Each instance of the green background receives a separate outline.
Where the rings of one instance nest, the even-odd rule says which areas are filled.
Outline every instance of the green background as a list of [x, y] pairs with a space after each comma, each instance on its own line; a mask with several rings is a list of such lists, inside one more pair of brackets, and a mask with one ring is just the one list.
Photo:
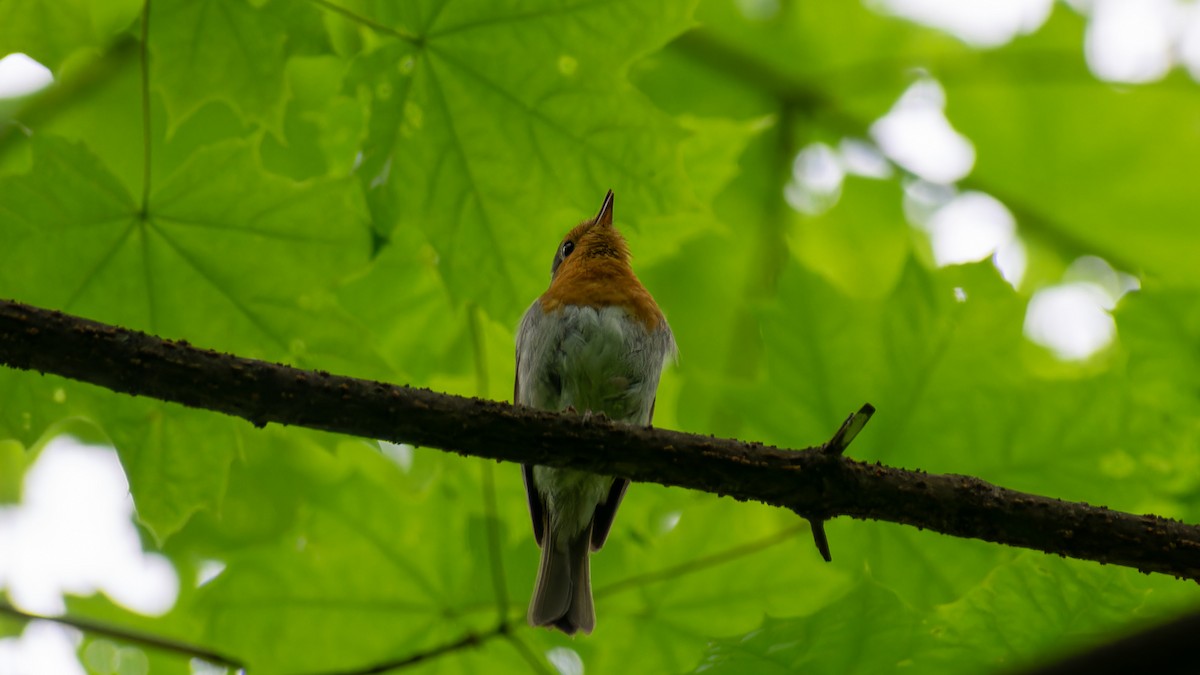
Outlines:
[[[58, 82], [43, 94], [0, 104], [0, 295], [245, 356], [505, 401], [512, 394], [514, 325], [544, 288], [553, 251], [565, 230], [594, 212], [610, 187], [641, 278], [668, 314], [682, 359], [663, 376], [656, 425], [800, 448], [822, 441], [865, 400], [880, 411], [850, 451], [858, 459], [982, 478], [1010, 488], [1194, 521], [1200, 520], [1200, 211], [1193, 195], [1200, 147], [1200, 87], [1178, 71], [1153, 84], [1117, 87], [1096, 80], [1082, 57], [1086, 18], [1061, 5], [1039, 31], [989, 51], [850, 2], [786, 2], [767, 18], [749, 18], [731, 2], [556, 1], [154, 0], [143, 32], [143, 5], [130, 0], [0, 0], [0, 54], [22, 50], [51, 68]], [[1195, 584], [873, 522], [831, 521], [832, 565], [820, 561], [803, 522], [780, 510], [647, 484], [631, 487], [607, 547], [593, 559], [598, 629], [577, 640], [523, 625], [537, 561], [518, 468], [418, 448], [405, 468], [367, 441], [250, 424], [26, 372], [0, 370], [3, 495], [64, 418], [85, 419], [118, 449], [147, 547], [168, 554], [184, 581], [176, 608], [163, 618], [138, 617], [98, 596], [68, 601], [73, 614], [195, 643], [242, 658], [256, 673], [342, 672], [419, 653], [475, 632], [482, 642], [421, 661], [419, 672], [548, 672], [554, 648], [574, 649], [588, 673], [736, 672], [990, 672], [1029, 665], [1196, 605]], [[963, 186], [997, 196], [1014, 212], [1031, 264], [1016, 291], [987, 262], [935, 269], [926, 236], [903, 216], [904, 171], [885, 179], [848, 177], [836, 205], [816, 217], [794, 212], [782, 197], [795, 153], [810, 143], [860, 139], [923, 72], [943, 83], [948, 120], [974, 144], [977, 162]], [[1083, 254], [1101, 255], [1142, 283], [1115, 308], [1116, 342], [1085, 363], [1061, 364], [1021, 333], [1028, 299]], [[151, 654], [152, 673], [189, 673], [187, 659]], [[222, 575], [197, 588], [196, 572], [206, 559], [225, 563]]]

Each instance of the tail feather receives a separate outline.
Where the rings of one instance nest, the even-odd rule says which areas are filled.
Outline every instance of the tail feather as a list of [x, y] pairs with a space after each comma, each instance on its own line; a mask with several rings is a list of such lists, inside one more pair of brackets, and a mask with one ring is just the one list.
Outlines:
[[595, 622], [595, 614], [590, 581], [590, 555], [591, 527], [580, 534], [580, 538], [575, 543], [578, 549], [573, 560], [574, 566], [572, 602], [565, 618], [585, 634], [590, 634], [594, 628]]
[[570, 635], [578, 631], [591, 634], [595, 624], [595, 616], [590, 583], [589, 556], [591, 529], [590, 525], [570, 540], [565, 547], [559, 548], [558, 534], [552, 526], [545, 529], [538, 574], [527, 617], [530, 624], [537, 626], [552, 626]]
[[540, 561], [533, 594], [527, 616], [529, 623], [536, 626], [553, 624], [568, 612], [572, 596], [571, 585], [570, 560], [566, 552], [559, 550], [557, 532], [547, 527], [542, 543]]

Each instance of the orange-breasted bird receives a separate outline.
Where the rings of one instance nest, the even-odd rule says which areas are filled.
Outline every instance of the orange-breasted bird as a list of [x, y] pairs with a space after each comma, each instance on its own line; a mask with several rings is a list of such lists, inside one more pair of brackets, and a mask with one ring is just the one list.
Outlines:
[[[627, 242], [613, 225], [613, 192], [608, 191], [597, 217], [584, 221], [569, 232], [559, 245], [552, 262], [550, 287], [527, 310], [517, 330], [515, 404], [556, 411], [571, 409], [584, 414], [602, 413], [611, 419], [649, 426], [653, 414], [658, 383], [665, 360], [677, 353], [673, 335], [661, 310], [633, 272]], [[533, 626], [551, 626], [569, 634], [592, 631], [596, 622], [589, 575], [589, 553], [604, 544], [629, 480], [572, 470], [523, 464], [523, 473], [535, 538], [541, 549], [540, 563], [527, 618]]]

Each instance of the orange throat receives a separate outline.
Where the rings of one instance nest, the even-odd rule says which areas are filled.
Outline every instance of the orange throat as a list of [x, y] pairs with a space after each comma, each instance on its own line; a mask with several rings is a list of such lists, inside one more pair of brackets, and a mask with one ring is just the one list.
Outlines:
[[663, 314], [650, 294], [640, 282], [627, 262], [612, 258], [571, 260], [564, 262], [548, 289], [538, 300], [545, 313], [556, 312], [569, 305], [600, 308], [608, 306], [619, 306], [624, 308], [649, 331], [656, 330], [664, 320]]

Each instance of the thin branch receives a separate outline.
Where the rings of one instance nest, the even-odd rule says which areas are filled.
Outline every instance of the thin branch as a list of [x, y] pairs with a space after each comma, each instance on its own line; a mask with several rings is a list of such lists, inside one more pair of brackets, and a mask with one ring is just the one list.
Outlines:
[[507, 633], [507, 627], [502, 624], [491, 630], [483, 633], [469, 633], [458, 639], [432, 648], [424, 651], [420, 651], [403, 658], [372, 665], [360, 669], [331, 671], [324, 672], [319, 675], [376, 675], [421, 664], [436, 657], [470, 648], [477, 647], [490, 640]]
[[796, 452], [758, 444], [617, 423], [599, 418], [555, 413], [295, 368], [233, 356], [10, 301], [0, 301], [0, 364], [52, 373], [125, 393], [150, 397], [241, 417], [260, 427], [272, 422], [370, 438], [421, 445], [491, 459], [572, 468], [757, 501], [824, 519], [840, 516], [889, 521], [960, 537], [973, 538], [1200, 581], [1200, 527], [1150, 515], [1137, 515], [1005, 489], [969, 476], [926, 474], [829, 455], [819, 446]]
[[[783, 543], [809, 528], [805, 523], [799, 522], [793, 525], [757, 540], [741, 543], [712, 553], [663, 568], [633, 575], [594, 589], [594, 598], [601, 598], [628, 591], [706, 571], [743, 558]], [[494, 605], [478, 601], [460, 609], [460, 614], [478, 613]], [[519, 616], [509, 617], [510, 624], [524, 619], [524, 609], [520, 609]]]
[[801, 523], [757, 540], [705, 556], [696, 558], [666, 568], [632, 576], [596, 589], [595, 598], [605, 597], [651, 584], [677, 579], [682, 576], [718, 566], [778, 545], [794, 537], [804, 530], [805, 526]]
[[[202, 647], [153, 635], [116, 628], [97, 622], [73, 617], [61, 616], [57, 617], [32, 614], [18, 609], [4, 602], [0, 602], [0, 614], [7, 615], [21, 621], [46, 621], [72, 627], [85, 632], [141, 647], [186, 657], [200, 659], [212, 664], [239, 671], [245, 669], [246, 665], [236, 658]], [[497, 637], [509, 635], [509, 627], [505, 624], [499, 624], [492, 630], [481, 633], [469, 633], [456, 640], [394, 660], [371, 665], [360, 669], [332, 671], [321, 675], [376, 675], [413, 666], [446, 654], [478, 646]], [[525, 645], [510, 637], [510, 640], [527, 659], [532, 656]]]
[[18, 609], [4, 602], [0, 602], [0, 614], [8, 615], [22, 621], [46, 621], [72, 627], [91, 634], [102, 636], [133, 645], [192, 658], [197, 658], [213, 664], [236, 670], [240, 670], [245, 667], [240, 661], [232, 657], [201, 647], [183, 642], [108, 626], [100, 623], [78, 618], [45, 616], [28, 613]]
[[534, 672], [544, 675], [552, 675], [552, 673], [546, 666], [544, 660], [540, 658], [534, 653], [532, 649], [516, 636], [510, 633], [505, 635], [506, 639], [526, 662]]

